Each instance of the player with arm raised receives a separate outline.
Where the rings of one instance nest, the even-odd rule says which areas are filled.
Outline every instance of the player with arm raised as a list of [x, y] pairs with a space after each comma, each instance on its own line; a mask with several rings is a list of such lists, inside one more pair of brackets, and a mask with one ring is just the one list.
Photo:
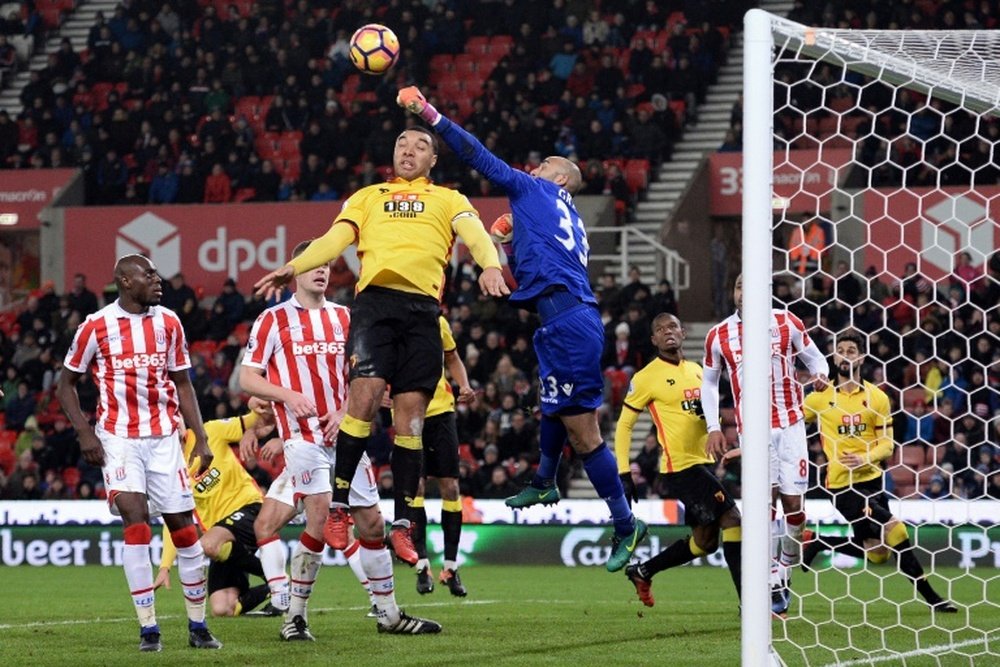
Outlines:
[[[188, 463], [201, 475], [211, 468], [213, 459], [189, 375], [190, 361], [182, 325], [175, 313], [159, 305], [162, 294], [161, 280], [152, 261], [141, 255], [127, 255], [117, 260], [113, 274], [120, 298], [90, 316], [78, 328], [66, 356], [55, 394], [79, 437], [82, 458], [90, 465], [101, 466], [111, 508], [121, 515], [124, 527], [123, 567], [140, 624], [140, 651], [155, 652], [162, 650], [161, 635], [155, 614], [153, 576], [149, 548], [152, 532], [149, 524], [150, 508], [159, 511], [177, 549], [179, 575], [187, 610], [190, 646], [197, 648], [222, 648], [205, 625], [206, 571], [204, 553], [192, 515], [194, 503], [188, 471]], [[92, 369], [99, 392], [96, 424], [92, 427], [80, 406], [77, 384]], [[181, 415], [195, 437], [187, 465], [184, 460], [177, 434]]]
[[[352, 479], [365, 447], [388, 382], [397, 419], [393, 466], [395, 483], [414, 499], [419, 482], [424, 414], [441, 374], [442, 347], [437, 320], [444, 265], [448, 262], [456, 236], [462, 239], [483, 271], [478, 281], [484, 293], [499, 297], [510, 293], [502, 276], [498, 254], [477, 213], [466, 197], [451, 189], [435, 185], [427, 178], [437, 159], [437, 138], [425, 128], [408, 128], [397, 137], [393, 158], [396, 179], [363, 188], [346, 200], [331, 229], [280, 270], [270, 273], [255, 284], [258, 292], [268, 298], [295, 276], [336, 259], [349, 245], [356, 243], [362, 263], [352, 314], [354, 325], [347, 345], [350, 362], [350, 389], [346, 416], [341, 424], [328, 535], [332, 548], [345, 549], [348, 544], [348, 496]], [[417, 559], [406, 519], [397, 519], [389, 536], [397, 556], [412, 565]]]
[[[788, 569], [800, 562], [802, 535], [805, 519], [803, 499], [808, 483], [808, 451], [802, 412], [803, 389], [796, 377], [795, 362], [796, 356], [806, 364], [816, 388], [824, 388], [828, 384], [826, 359], [809, 336], [798, 317], [786, 310], [773, 308], [771, 319], [771, 432], [769, 446], [769, 461], [772, 497], [780, 496], [787, 530], [779, 536], [780, 554], [772, 570], [772, 611], [779, 616], [787, 613], [790, 597], [788, 589]], [[705, 340], [704, 374], [701, 397], [708, 430], [708, 453], [723, 457], [728, 447], [721, 428], [719, 405], [719, 381], [723, 369], [727, 370], [735, 404], [737, 430], [742, 433], [741, 399], [744, 383], [742, 368], [742, 276], [737, 276], [733, 292], [736, 312], [711, 329]]]
[[659, 356], [633, 376], [616, 429], [615, 450], [620, 475], [630, 489], [629, 455], [633, 428], [640, 413], [648, 408], [653, 418], [657, 439], [663, 449], [660, 472], [666, 491], [664, 497], [680, 500], [684, 505], [686, 523], [692, 527], [692, 536], [679, 540], [645, 562], [627, 566], [625, 572], [635, 587], [640, 600], [647, 606], [654, 606], [651, 585], [653, 576], [658, 572], [681, 565], [716, 551], [721, 533], [723, 552], [738, 594], [741, 586], [741, 517], [733, 499], [714, 474], [712, 459], [706, 453], [707, 432], [700, 399], [702, 370], [698, 364], [684, 359], [681, 351], [685, 332], [680, 320], [672, 314], [662, 313], [653, 318], [651, 341]]
[[803, 571], [810, 566], [817, 554], [827, 548], [878, 564], [886, 562], [895, 552], [900, 570], [915, 582], [917, 590], [934, 611], [957, 614], [957, 606], [943, 598], [933, 589], [915, 555], [905, 524], [892, 515], [883, 486], [882, 462], [893, 456], [894, 442], [890, 400], [883, 390], [860, 378], [866, 347], [864, 340], [857, 332], [845, 332], [837, 336], [834, 358], [836, 385], [809, 394], [805, 400], [805, 420], [818, 423], [823, 448], [829, 462], [826, 486], [833, 496], [836, 509], [852, 526], [853, 538], [845, 536], [813, 536], [807, 530], [802, 558]]
[[[208, 600], [213, 616], [237, 616], [254, 609], [269, 596], [267, 583], [251, 587], [248, 574], [264, 577], [260, 561], [255, 555], [257, 548], [253, 527], [262, 505], [262, 492], [232, 450], [231, 445], [240, 442], [248, 430], [261, 437], [274, 429], [274, 415], [269, 405], [260, 399], [250, 398], [248, 414], [237, 417], [205, 422], [208, 443], [214, 457], [211, 467], [199, 476], [195, 464], [187, 470], [192, 478], [195, 507], [199, 521], [209, 528], [199, 538], [205, 553], [211, 560], [208, 570]], [[153, 587], [169, 586], [169, 573], [176, 556], [176, 550], [168, 531], [164, 530], [160, 570]], [[195, 443], [195, 433], [188, 429], [183, 435], [183, 452], [189, 457]]]
[[[329, 277], [329, 263], [296, 276], [296, 289], [291, 299], [265, 310], [252, 327], [240, 374], [241, 387], [252, 395], [273, 402], [287, 470], [294, 491], [293, 504], [303, 501], [307, 521], [290, 562], [290, 580], [284, 573], [284, 551], [276, 535], [258, 543], [265, 575], [272, 588], [272, 604], [291, 598], [280, 635], [284, 640], [314, 640], [308, 626], [306, 606], [319, 571], [324, 544], [324, 532], [331, 500], [331, 475], [339, 450], [339, 430], [348, 402], [348, 363], [345, 349], [351, 324], [349, 309], [325, 300]], [[380, 632], [415, 634], [440, 632], [441, 626], [433, 621], [410, 617], [400, 611], [395, 599], [391, 557], [384, 543], [384, 522], [379, 510], [376, 484], [368, 456], [363, 450], [349, 482], [348, 504], [360, 536], [361, 561], [376, 598], [378, 608], [377, 627]], [[301, 257], [309, 245], [307, 241], [294, 248], [292, 257]]]
[[559, 501], [555, 475], [566, 438], [584, 462], [584, 467], [596, 491], [608, 504], [615, 526], [612, 552], [607, 564], [609, 572], [622, 569], [647, 531], [646, 524], [633, 516], [620, 481], [614, 456], [605, 444], [597, 419], [597, 409], [602, 403], [603, 377], [600, 362], [605, 334], [588, 276], [589, 247], [585, 229], [572, 197], [583, 186], [579, 167], [563, 157], [549, 156], [530, 174], [514, 169], [491, 153], [474, 137], [440, 114], [414, 86], [400, 90], [397, 102], [429, 123], [461, 159], [508, 192], [513, 217], [494, 222], [494, 233], [505, 227], [504, 241], [510, 240], [509, 262], [518, 286], [509, 299], [512, 305], [536, 311], [542, 321], [532, 340], [539, 364], [541, 409], [543, 416], [540, 427], [540, 466], [530, 485], [506, 501], [509, 506], [519, 508]]

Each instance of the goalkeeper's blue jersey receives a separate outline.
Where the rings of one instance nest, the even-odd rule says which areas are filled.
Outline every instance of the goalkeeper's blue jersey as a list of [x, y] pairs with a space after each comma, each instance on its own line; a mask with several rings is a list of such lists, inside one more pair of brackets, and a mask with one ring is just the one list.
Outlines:
[[560, 286], [585, 303], [597, 304], [590, 284], [588, 272], [589, 246], [584, 225], [569, 193], [558, 185], [514, 169], [495, 156], [474, 137], [442, 116], [435, 128], [459, 157], [493, 183], [502, 187], [508, 196], [513, 217], [513, 256], [508, 258], [517, 287], [509, 298], [514, 306], [533, 308], [538, 297]]

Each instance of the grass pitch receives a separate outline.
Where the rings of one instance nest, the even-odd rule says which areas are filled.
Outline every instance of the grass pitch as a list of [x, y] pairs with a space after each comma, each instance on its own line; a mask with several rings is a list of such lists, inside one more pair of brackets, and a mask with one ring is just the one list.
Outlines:
[[[718, 666], [740, 665], [739, 607], [727, 571], [714, 568], [686, 568], [657, 575], [653, 588], [657, 603], [652, 609], [641, 605], [623, 574], [609, 574], [602, 568], [472, 566], [461, 571], [471, 595], [465, 599], [453, 598], [442, 585], [427, 597], [416, 594], [414, 570], [397, 565], [397, 599], [411, 614], [433, 618], [445, 626], [442, 635], [410, 637], [376, 634], [374, 620], [366, 617], [366, 597], [347, 568], [324, 568], [311, 603], [310, 623], [316, 643], [286, 643], [278, 640], [279, 618], [210, 619], [210, 627], [225, 646], [220, 652], [188, 649], [182, 598], [175, 574], [173, 589], [157, 593], [157, 608], [165, 650], [159, 654], [139, 654], [137, 624], [121, 568], [92, 566], [78, 568], [3, 568], [1, 576], [4, 603], [0, 607], [0, 664], [9, 666], [166, 665], [332, 665], [396, 667], [454, 665], [570, 665], [574, 667], [623, 665]], [[796, 575], [792, 586], [801, 596], [788, 620], [772, 623], [777, 652], [790, 665], [867, 664], [892, 665], [1000, 665], [1000, 578], [994, 570], [973, 571], [973, 576], [954, 569], [940, 571], [933, 581], [943, 591], [952, 579], [951, 597], [963, 606], [960, 614], [935, 618], [924, 604], [913, 601], [912, 587], [901, 575], [881, 576], [864, 572], [849, 579], [837, 571]]]

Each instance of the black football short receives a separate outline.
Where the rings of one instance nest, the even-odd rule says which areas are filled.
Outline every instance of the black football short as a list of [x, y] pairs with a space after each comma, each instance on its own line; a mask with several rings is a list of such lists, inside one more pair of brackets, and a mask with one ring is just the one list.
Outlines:
[[348, 348], [351, 380], [358, 377], [373, 377], [385, 379], [391, 386], [391, 395], [421, 389], [432, 395], [442, 374], [443, 350], [438, 319], [439, 303], [431, 297], [378, 287], [368, 286], [356, 296], [352, 309]]
[[834, 504], [837, 510], [851, 525], [854, 536], [861, 541], [871, 539], [881, 540], [884, 525], [893, 519], [881, 477], [838, 489], [827, 489], [834, 497]]
[[[251, 503], [214, 524], [228, 530], [234, 535], [235, 541], [251, 554], [255, 553], [257, 549], [257, 543], [253, 528], [254, 522], [261, 508], [261, 503]], [[231, 560], [220, 562], [212, 560], [209, 565], [208, 572], [208, 590], [209, 594], [222, 589], [234, 587], [238, 589], [241, 594], [249, 590], [249, 578], [247, 573]]]
[[422, 439], [424, 458], [424, 475], [428, 477], [443, 478], [459, 478], [459, 445], [456, 422], [456, 416], [454, 410], [425, 418], [422, 434]]
[[697, 465], [672, 473], [660, 473], [663, 496], [681, 501], [685, 511], [685, 523], [690, 526], [709, 526], [718, 522], [725, 513], [735, 506], [735, 502], [708, 465]]

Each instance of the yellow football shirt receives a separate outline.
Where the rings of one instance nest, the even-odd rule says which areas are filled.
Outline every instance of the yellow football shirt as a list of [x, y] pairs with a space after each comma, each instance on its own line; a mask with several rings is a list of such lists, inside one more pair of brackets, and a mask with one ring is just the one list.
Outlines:
[[456, 236], [455, 225], [457, 219], [463, 216], [480, 217], [466, 197], [455, 190], [433, 184], [429, 179], [419, 178], [410, 182], [397, 177], [390, 182], [372, 185], [361, 189], [344, 202], [343, 209], [333, 223], [348, 223], [356, 228], [358, 256], [362, 264], [357, 288], [359, 292], [371, 285], [426, 295], [438, 299], [443, 285], [443, 270], [450, 257]]
[[[837, 489], [878, 478], [882, 476], [881, 461], [891, 456], [894, 444], [890, 400], [881, 389], [866, 381], [851, 393], [829, 386], [823, 391], [809, 393], [804, 402], [806, 421], [817, 421], [824, 451], [828, 461], [826, 488]], [[871, 461], [852, 471], [839, 462], [839, 456], [845, 453], [859, 454]]]
[[[194, 477], [200, 463], [198, 459], [188, 469], [198, 521], [207, 529], [248, 504], [262, 502], [263, 496], [260, 489], [230, 447], [231, 443], [238, 443], [246, 430], [255, 424], [258, 415], [252, 412], [240, 417], [209, 421], [204, 424], [208, 445], [214, 456], [212, 464], [201, 477]], [[164, 526], [163, 535], [164, 546], [161, 562], [165, 568], [172, 563], [177, 552], [170, 539], [168, 530]], [[193, 431], [187, 430], [184, 435], [183, 450], [184, 461], [188, 461], [195, 444]]]
[[[455, 399], [451, 384], [447, 379], [443, 369], [442, 374], [426, 412], [427, 418], [455, 410]], [[452, 331], [448, 322], [443, 316], [439, 316], [441, 338], [444, 352], [454, 351], [457, 347]]]
[[624, 401], [624, 408], [637, 413], [648, 408], [655, 424], [657, 440], [662, 445], [661, 472], [668, 473], [678, 472], [699, 464], [710, 464], [714, 461], [706, 455], [707, 427], [701, 408], [702, 369], [699, 364], [685, 360], [675, 364], [658, 357], [634, 374]]

